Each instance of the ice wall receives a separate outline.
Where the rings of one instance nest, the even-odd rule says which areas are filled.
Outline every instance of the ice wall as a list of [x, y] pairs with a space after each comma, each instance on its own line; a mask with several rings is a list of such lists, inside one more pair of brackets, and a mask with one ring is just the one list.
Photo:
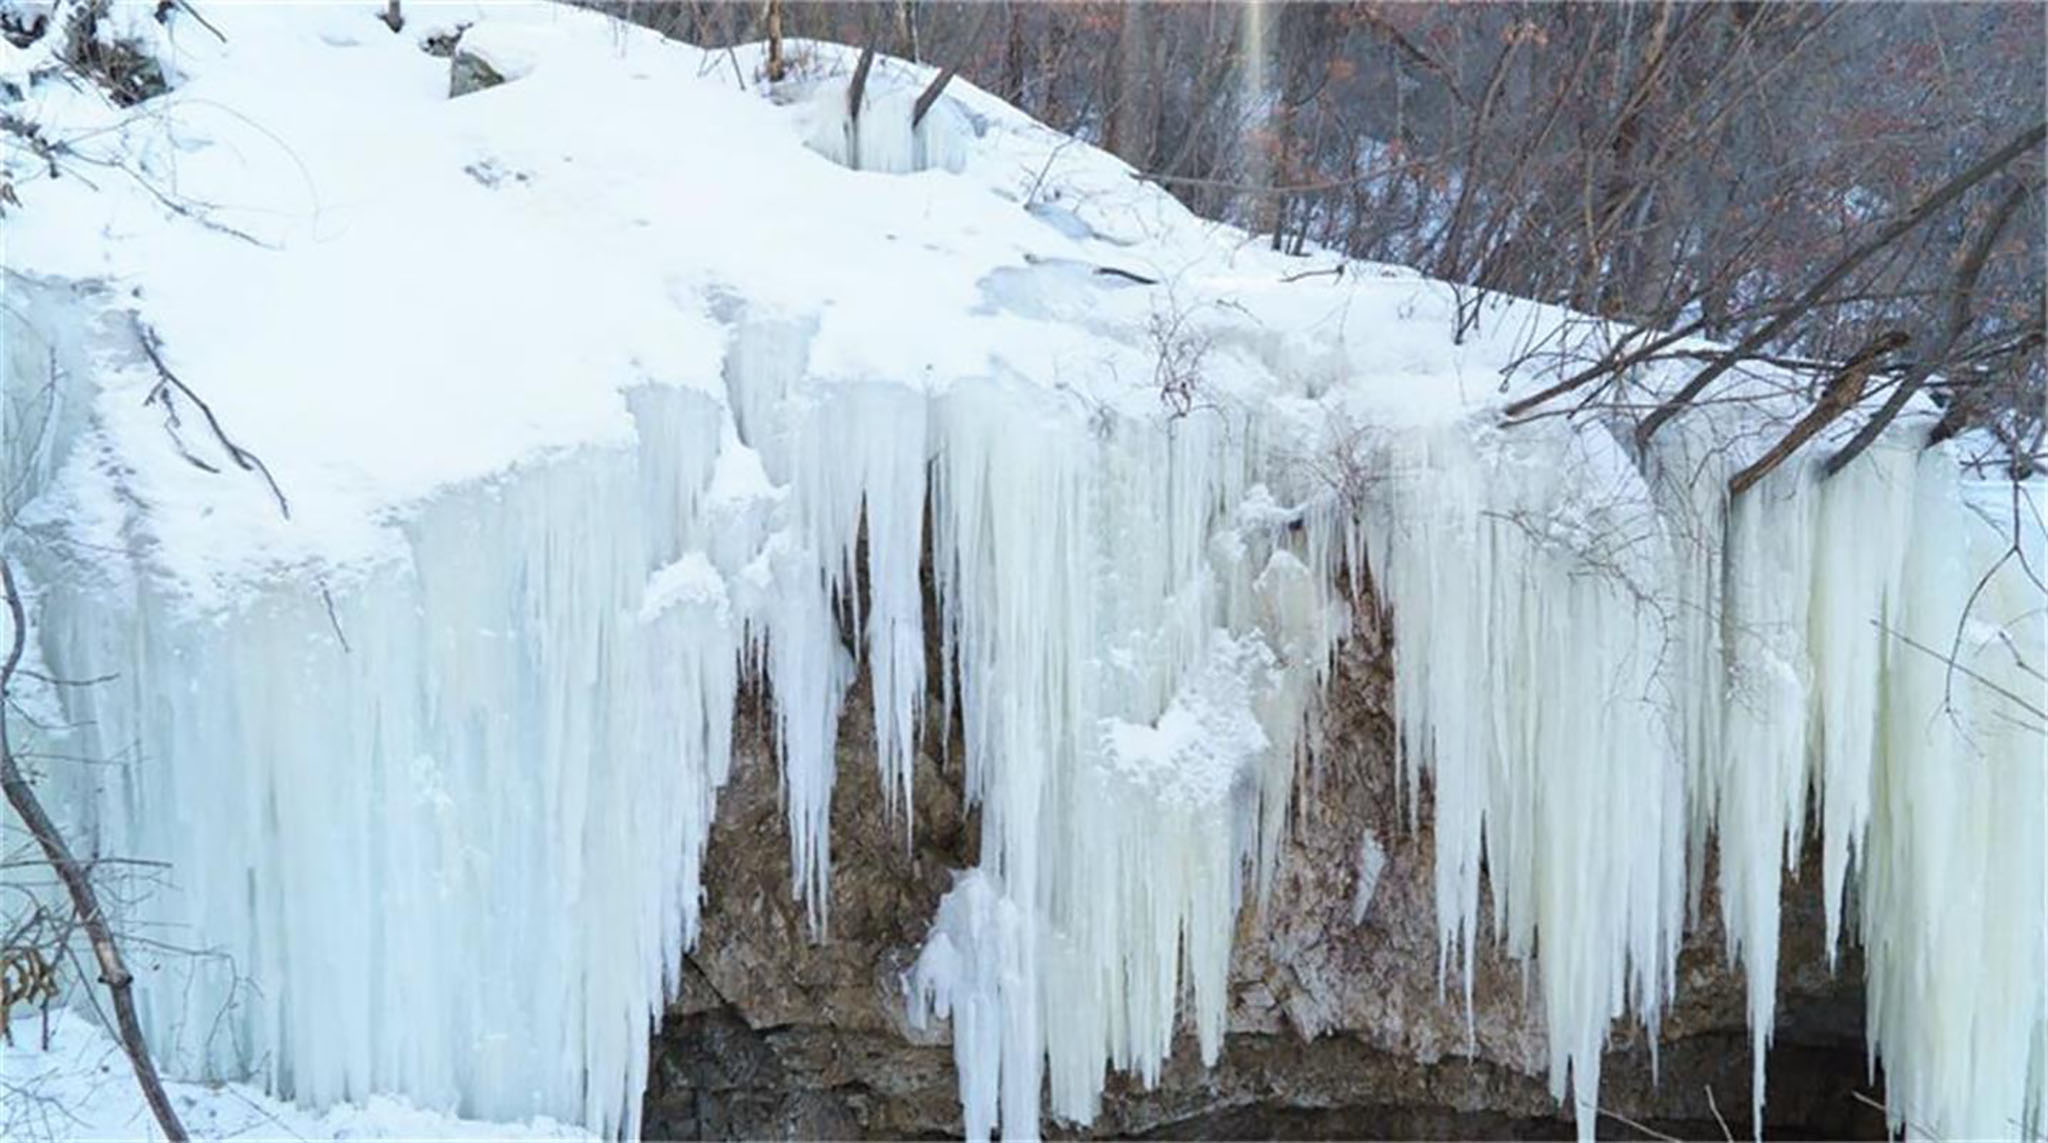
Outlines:
[[[1601, 429], [1476, 430], [1467, 422], [1351, 436], [1360, 483], [1338, 496], [1243, 410], [1178, 418], [1104, 413], [1002, 372], [940, 389], [814, 376], [807, 324], [773, 316], [734, 323], [721, 397], [651, 384], [629, 394], [637, 445], [584, 447], [448, 493], [401, 521], [402, 546], [368, 567], [303, 569], [225, 607], [198, 609], [148, 568], [46, 548], [32, 556], [43, 660], [62, 676], [120, 678], [64, 694], [75, 753], [123, 764], [52, 771], [93, 851], [165, 863], [167, 884], [133, 899], [124, 922], [203, 955], [163, 958], [141, 995], [151, 1038], [175, 1074], [248, 1075], [313, 1105], [389, 1090], [478, 1117], [552, 1115], [631, 1134], [646, 1073], [645, 1041], [696, 927], [702, 850], [731, 759], [734, 696], [750, 675], [773, 694], [796, 893], [828, 936], [829, 814], [840, 703], [857, 670], [870, 671], [884, 789], [904, 806], [925, 702], [956, 708], [965, 730], [968, 795], [984, 815], [982, 859], [946, 900], [908, 986], [917, 1019], [951, 1018], [970, 1135], [1033, 1136], [1043, 1112], [1084, 1123], [1097, 1112], [1107, 1067], [1156, 1078], [1185, 1003], [1205, 1059], [1219, 1051], [1236, 910], [1265, 883], [1343, 609], [1337, 576], [1370, 577], [1393, 613], [1402, 772], [1411, 819], [1431, 783], [1443, 979], [1468, 998], [1482, 871], [1492, 884], [1492, 930], [1532, 971], [1550, 1027], [1552, 1087], [1591, 1131], [1605, 1034], [1617, 1016], [1658, 1024], [1709, 845], [1732, 955], [1747, 968], [1759, 1079], [1772, 1025], [1781, 885], [1811, 818], [1821, 828], [1830, 925], [1865, 945], [1873, 1039], [1897, 1122], [1919, 1133], [1998, 1135], [2041, 1114], [2044, 953], [2041, 731], [2038, 489], [1967, 485], [1946, 455], [1891, 441], [1824, 485], [1795, 465], [1727, 504], [1709, 431], [1679, 432], [1641, 467]], [[947, 677], [926, 680], [922, 564], [930, 564]]]
[[[731, 757], [734, 696], [748, 676], [772, 694], [796, 892], [827, 937], [830, 803], [840, 703], [857, 668], [870, 672], [884, 787], [905, 806], [926, 692], [923, 563], [932, 565], [952, 674], [943, 689], [966, 725], [970, 795], [985, 815], [983, 872], [1013, 919], [1002, 1004], [982, 1006], [1004, 1031], [1004, 1121], [1036, 1125], [1042, 1060], [1051, 1059], [1056, 1110], [1075, 1119], [1092, 1115], [1106, 1061], [1151, 1075], [1166, 1055], [1182, 988], [1191, 988], [1206, 1052], [1220, 1047], [1225, 963], [1244, 870], [1277, 822], [1336, 614], [1255, 478], [1274, 464], [1248, 421], [1103, 418], [1024, 378], [981, 378], [939, 394], [886, 380], [817, 382], [805, 323], [769, 316], [734, 323], [723, 396], [651, 385], [629, 393], [637, 446], [580, 448], [444, 494], [403, 518], [400, 542], [372, 566], [297, 569], [210, 608], [148, 568], [149, 522], [112, 509], [109, 542], [128, 544], [141, 566], [61, 546], [32, 550], [44, 655], [63, 677], [119, 676], [66, 697], [74, 754], [125, 763], [52, 775], [94, 851], [164, 863], [170, 884], [135, 898], [123, 922], [200, 955], [162, 957], [143, 988], [145, 1026], [175, 1075], [254, 1077], [313, 1105], [389, 1090], [488, 1119], [548, 1115], [632, 1133], [645, 1076], [645, 1042], [697, 926], [702, 848]], [[994, 1062], [968, 1057], [968, 1083], [998, 1084]], [[932, 971], [927, 987], [950, 997], [961, 975]]]
[[[191, 614], [147, 575], [73, 559], [38, 567], [43, 654], [64, 677], [119, 676], [66, 697], [79, 756], [121, 762], [116, 768], [53, 768], [84, 806], [90, 852], [165, 863], [165, 884], [134, 896], [122, 925], [191, 954], [151, 956], [140, 998], [151, 1042], [172, 1073], [198, 1079], [249, 1075], [312, 1106], [383, 1091], [497, 1120], [545, 1115], [631, 1130], [646, 1072], [645, 1033], [696, 929], [702, 848], [729, 756], [741, 629], [715, 575], [690, 579], [688, 561], [647, 584], [687, 532], [682, 504], [649, 505], [654, 490], [701, 485], [704, 453], [651, 433], [640, 453], [597, 449], [450, 496], [406, 523], [404, 558], [319, 586], [312, 578], [281, 582], [227, 614]], [[642, 423], [686, 422], [683, 408]]]
[[1732, 506], [1720, 490], [1736, 464], [1727, 424], [1691, 424], [1648, 457], [1649, 481], [1605, 432], [1528, 428], [1501, 435], [1399, 434], [1370, 450], [1379, 480], [1361, 518], [1365, 555], [1393, 611], [1403, 768], [1412, 802], [1424, 773], [1435, 787], [1435, 887], [1442, 950], [1468, 988], [1482, 861], [1492, 888], [1493, 927], [1516, 955], [1531, 955], [1550, 1030], [1552, 1088], [1589, 1136], [1596, 1118], [1600, 1057], [1610, 1021], [1631, 1011], [1654, 1030], [1672, 990], [1678, 938], [1710, 844], [1731, 957], [1745, 968], [1755, 1064], [1754, 1119], [1760, 1123], [1777, 976], [1780, 897], [1812, 817], [1821, 827], [1830, 937], [1841, 931], [1849, 877], [1861, 861], [1859, 928], [1870, 971], [1870, 1049], [1885, 1065], [1893, 1125], [1934, 1136], [2004, 1137], [2035, 1129], [2041, 1109], [2048, 912], [2043, 912], [2042, 617], [2040, 487], [1966, 486], [1949, 456], [1894, 439], [1823, 485], [1807, 459], [1786, 466]]
[[[620, 67], [610, 28], [563, 9], [492, 8], [536, 23], [532, 72], [481, 95], [446, 102], [444, 65], [354, 13], [238, 6], [226, 45], [179, 47], [203, 86], [174, 114], [55, 121], [76, 144], [176, 158], [180, 193], [244, 208], [196, 221], [111, 178], [97, 208], [75, 179], [22, 184], [36, 257], [119, 286], [11, 288], [3, 429], [42, 664], [59, 677], [117, 681], [63, 691], [55, 753], [109, 764], [49, 766], [45, 782], [92, 853], [160, 863], [162, 881], [120, 896], [130, 930], [199, 954], [151, 958], [143, 1015], [170, 1071], [196, 1077], [248, 1074], [313, 1105], [386, 1089], [479, 1117], [553, 1116], [632, 1133], [653, 1025], [696, 924], [704, 849], [741, 685], [766, 686], [789, 823], [792, 890], [827, 939], [835, 739], [872, 732], [889, 797], [906, 806], [925, 705], [958, 713], [983, 841], [906, 983], [918, 1017], [951, 1020], [969, 1131], [1031, 1137], [1042, 1116], [1092, 1117], [1109, 1067], [1156, 1076], [1181, 1017], [1215, 1058], [1236, 911], [1267, 884], [1350, 586], [1372, 580], [1393, 612], [1403, 783], [1411, 816], [1431, 785], [1443, 983], [1466, 995], [1486, 876], [1495, 935], [1530, 964], [1550, 1029], [1552, 1086], [1591, 1131], [1605, 1034], [1617, 1015], [1659, 1021], [1682, 928], [1711, 888], [1743, 966], [1759, 1066], [1771, 1032], [1781, 882], [1811, 820], [1820, 827], [1831, 927], [1866, 947], [1873, 1042], [1897, 1121], [1919, 1134], [1984, 1136], [2040, 1129], [2047, 1081], [2040, 491], [1974, 487], [1910, 431], [1824, 484], [1795, 464], [1729, 505], [1724, 478], [1760, 426], [1681, 419], [1639, 458], [1594, 426], [1549, 420], [1499, 432], [1484, 408], [1508, 335], [1448, 347], [1449, 291], [1385, 266], [1315, 280], [1198, 221], [1114, 160], [1043, 129], [958, 80], [915, 131], [907, 107], [927, 77], [876, 85], [855, 138], [831, 83], [789, 116], [668, 44]], [[301, 479], [293, 527], [278, 526], [269, 492], [187, 464], [138, 353], [128, 309], [164, 326], [174, 359]], [[262, 147], [203, 116], [260, 107], [286, 177], [264, 191]], [[1173, 416], [1156, 391], [1160, 359], [1178, 359], [1199, 406]], [[841, 698], [863, 669], [874, 684], [874, 725], [841, 728]], [[430, 283], [398, 274], [425, 232], [449, 252]], [[1554, 328], [1558, 313], [1488, 310], [1487, 330]], [[276, 251], [199, 223], [253, 226]]]

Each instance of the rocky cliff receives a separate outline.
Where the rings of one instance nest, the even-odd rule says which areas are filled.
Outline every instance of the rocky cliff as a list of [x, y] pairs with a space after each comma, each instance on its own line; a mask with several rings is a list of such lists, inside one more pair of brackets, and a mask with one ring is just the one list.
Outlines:
[[[1093, 1125], [1044, 1124], [1050, 1136], [1192, 1138], [1572, 1138], [1571, 1117], [1546, 1090], [1544, 1028], [1519, 966], [1483, 942], [1467, 1024], [1455, 971], [1441, 984], [1430, 885], [1429, 806], [1410, 830], [1396, 802], [1389, 665], [1375, 630], [1348, 643], [1268, 902], [1241, 914], [1233, 959], [1229, 1033], [1220, 1065], [1204, 1069], [1187, 1035], [1156, 1089], [1113, 1076]], [[814, 942], [790, 890], [787, 835], [759, 697], [742, 708], [737, 770], [721, 801], [707, 861], [703, 935], [686, 968], [686, 987], [655, 1038], [644, 1129], [650, 1138], [903, 1138], [957, 1136], [962, 1126], [948, 1042], [907, 1025], [904, 980], [939, 898], [977, 851], [977, 817], [963, 810], [957, 740], [944, 750], [934, 711], [920, 753], [911, 837], [884, 810], [861, 679], [841, 725], [830, 933]], [[1750, 1067], [1741, 978], [1727, 967], [1717, 907], [1709, 896], [1681, 959], [1679, 989], [1654, 1051], [1640, 1028], [1616, 1022], [1601, 1089], [1603, 1138], [1747, 1136]], [[1787, 887], [1779, 1023], [1770, 1062], [1765, 1134], [1809, 1138], [1881, 1138], [1884, 1119], [1855, 1093], [1876, 1090], [1866, 1076], [1860, 955], [1848, 948], [1833, 972], [1827, 962], [1817, 868], [1807, 868]], [[1369, 829], [1385, 860], [1359, 917], [1361, 834]]]

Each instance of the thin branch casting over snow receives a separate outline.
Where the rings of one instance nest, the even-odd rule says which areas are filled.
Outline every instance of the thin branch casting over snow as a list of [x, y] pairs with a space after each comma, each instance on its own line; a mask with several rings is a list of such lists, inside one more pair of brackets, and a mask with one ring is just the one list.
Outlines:
[[[267, 467], [259, 457], [240, 446], [228, 436], [210, 406], [168, 368], [161, 355], [157, 335], [136, 315], [130, 314], [139, 343], [159, 375], [159, 382], [150, 391], [143, 404], [159, 404], [165, 409], [170, 426], [174, 429], [178, 422], [170, 394], [173, 388], [200, 410], [215, 438], [239, 468], [259, 474], [264, 480], [286, 519], [291, 517], [289, 502]], [[180, 441], [178, 446], [186, 459], [197, 467], [210, 472], [219, 471], [183, 449]]]

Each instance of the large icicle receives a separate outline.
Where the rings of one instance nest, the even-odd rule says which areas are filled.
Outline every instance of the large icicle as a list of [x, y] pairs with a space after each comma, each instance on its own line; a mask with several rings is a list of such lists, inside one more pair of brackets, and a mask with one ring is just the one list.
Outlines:
[[1765, 1092], [1765, 1056], [1775, 1020], [1782, 887], [1789, 867], [1796, 864], [1803, 837], [1810, 719], [1814, 713], [1812, 671], [1807, 644], [1817, 489], [1797, 465], [1781, 468], [1730, 507], [1728, 575], [1721, 618], [1728, 668], [1719, 756], [1706, 764], [1716, 767], [1714, 821], [1720, 836], [1718, 882], [1731, 960], [1744, 966], [1752, 1050], [1752, 1122], [1760, 1136]]
[[1868, 451], [1864, 459], [1823, 484], [1815, 547], [1810, 618], [1820, 743], [1814, 754], [1818, 787], [1823, 793], [1822, 824], [1826, 933], [1831, 961], [1837, 955], [1848, 878], [1861, 852], [1871, 810], [1872, 769], [1877, 757], [1883, 701], [1881, 689], [1889, 637], [1887, 628], [1896, 625], [1906, 555], [1915, 541], [1911, 532], [1915, 491], [1915, 454], [1910, 444], [1892, 441]]
[[[1229, 943], [1243, 879], [1259, 850], [1262, 811], [1285, 802], [1295, 744], [1327, 652], [1329, 627], [1302, 561], [1274, 546], [1281, 535], [1247, 485], [1258, 458], [1254, 435], [1220, 417], [1092, 421], [1033, 387], [996, 382], [950, 393], [941, 403], [934, 546], [950, 649], [958, 665], [970, 795], [984, 807], [982, 867], [949, 898], [917, 977], [926, 1007], [971, 1005], [974, 1046], [956, 1045], [973, 1132], [999, 1121], [1007, 1138], [1036, 1136], [1043, 1081], [1056, 1117], [1085, 1122], [1096, 1115], [1107, 1065], [1129, 1070], [1151, 1083], [1171, 1048], [1179, 997], [1186, 988], [1203, 1057], [1213, 1060], [1221, 1046]], [[950, 966], [963, 949], [999, 946], [1005, 967], [1000, 989]], [[999, 943], [988, 922], [998, 885], [1004, 920]]]
[[1367, 555], [1396, 620], [1396, 688], [1409, 801], [1426, 773], [1435, 789], [1436, 900], [1444, 963], [1459, 957], [1468, 990], [1482, 860], [1492, 883], [1496, 929], [1514, 955], [1534, 955], [1550, 1027], [1552, 1085], [1561, 1099], [1569, 1077], [1582, 1135], [1592, 1130], [1600, 1052], [1608, 1021], [1632, 1007], [1654, 1028], [1671, 986], [1688, 867], [1697, 879], [1710, 832], [1718, 837], [1718, 889], [1732, 958], [1746, 970], [1754, 1062], [1753, 1124], [1762, 1124], [1764, 1060], [1774, 1022], [1781, 893], [1804, 840], [1810, 790], [1818, 797], [1830, 945], [1859, 854], [1866, 864], [1860, 929], [1870, 965], [1871, 1045], [1891, 1076], [1894, 1120], [1919, 1134], [1980, 1136], [2014, 1132], [2040, 1114], [2047, 922], [2042, 905], [2042, 596], [2024, 569], [2041, 565], [2038, 489], [2012, 490], [1999, 528], [1967, 509], [1950, 457], [1890, 441], [1823, 484], [1810, 457], [1797, 458], [1732, 505], [1724, 497], [1729, 424], [1673, 433], [1651, 458], [1656, 479], [1632, 488], [1633, 465], [1594, 430], [1547, 432], [1534, 426], [1476, 444], [1464, 430], [1392, 436], [1368, 450], [1374, 495], [1362, 505]]
[[[1884, 1061], [1891, 1125], [1926, 1138], [2008, 1138], [2040, 1135], [2048, 1087], [2048, 850], [2042, 825], [2048, 818], [2048, 766], [2044, 768], [2041, 665], [2048, 650], [2040, 587], [2030, 570], [2043, 567], [2042, 492], [2038, 486], [1961, 489], [1952, 460], [1938, 453], [1922, 458], [1917, 469], [1913, 522], [1900, 599], [1886, 625], [1884, 698], [1874, 768], [1860, 910], [1868, 968], [1869, 1033], [1874, 1053]], [[1978, 512], [1956, 510], [1967, 497]]]
[[1537, 955], [1538, 980], [1550, 1027], [1552, 1090], [1561, 1101], [1570, 1086], [1583, 1133], [1590, 1132], [1609, 1022], [1632, 1007], [1654, 1026], [1666, 996], [1682, 918], [1684, 777], [1655, 683], [1662, 637], [1653, 585], [1662, 535], [1620, 450], [1596, 434], [1525, 434], [1474, 445], [1462, 430], [1390, 436], [1374, 457], [1386, 491], [1365, 506], [1368, 552], [1378, 584], [1395, 615], [1396, 692], [1410, 805], [1425, 772], [1434, 781], [1436, 901], [1445, 968], [1457, 956], [1468, 1011], [1482, 859], [1491, 873], [1495, 930], [1517, 956]]

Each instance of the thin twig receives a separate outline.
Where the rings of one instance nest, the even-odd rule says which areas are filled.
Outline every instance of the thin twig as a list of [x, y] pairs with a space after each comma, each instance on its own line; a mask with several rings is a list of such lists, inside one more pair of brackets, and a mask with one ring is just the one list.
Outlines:
[[1710, 1109], [1723, 1134], [1724, 1143], [1734, 1143], [1732, 1132], [1726, 1120], [1718, 1107], [1711, 1085], [1704, 1085], [1706, 1094]]
[[1341, 262], [1333, 266], [1322, 269], [1304, 271], [1284, 276], [1280, 280], [1282, 284], [1292, 283], [1314, 277], [1327, 276], [1341, 279], [1345, 271], [1345, 266]]
[[[1893, 1112], [1885, 1103], [1875, 1099], [1860, 1091], [1853, 1090], [1849, 1093], [1853, 1099], [1883, 1114], [1889, 1125]], [[1901, 1114], [1899, 1120], [1917, 1136], [1931, 1139], [1939, 1137], [1938, 1133], [1926, 1130], [1924, 1126]]]
[[1962, 674], [2018, 706], [2048, 726], [2048, 713], [2027, 700], [1949, 657], [1876, 620], [1871, 620], [1882, 632], [1898, 639], [1908, 647], [1922, 652], [1946, 664], [1951, 671]]
[[86, 687], [100, 685], [114, 681], [120, 677], [116, 674], [109, 674], [81, 680], [62, 679], [24, 668], [17, 668], [15, 674], [36, 680], [52, 686], [69, 687]]
[[339, 621], [333, 598], [327, 586], [323, 583], [320, 587], [320, 591], [331, 626], [335, 633], [345, 654], [352, 653], [352, 649]]
[[[266, 481], [284, 517], [290, 520], [291, 514], [288, 500], [265, 464], [259, 457], [236, 444], [225, 432], [210, 406], [168, 368], [161, 357], [155, 333], [135, 315], [130, 314], [141, 345], [160, 377], [160, 383], [152, 388], [144, 404], [160, 400], [167, 387], [174, 387], [200, 409], [215, 437], [238, 467], [258, 474]], [[189, 459], [205, 468], [203, 463], [188, 455]]]
[[1675, 1137], [1658, 1131], [1646, 1125], [1615, 1112], [1599, 1107], [1598, 1114], [1617, 1121], [1663, 1143], [1683, 1143]]
[[224, 44], [228, 42], [227, 37], [214, 25], [203, 17], [188, 0], [172, 0], [175, 6], [189, 15]]

